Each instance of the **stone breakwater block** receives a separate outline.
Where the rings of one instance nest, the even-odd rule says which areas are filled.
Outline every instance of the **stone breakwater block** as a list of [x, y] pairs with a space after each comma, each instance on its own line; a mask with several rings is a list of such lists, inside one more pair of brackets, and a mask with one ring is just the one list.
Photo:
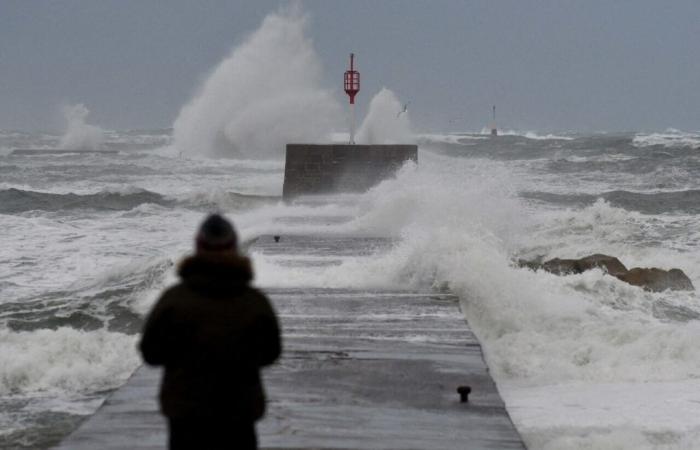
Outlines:
[[418, 162], [417, 145], [362, 145], [340, 144], [287, 144], [283, 196], [285, 201], [306, 195], [321, 195], [339, 193], [350, 193], [366, 191], [383, 180], [391, 176], [408, 160]]

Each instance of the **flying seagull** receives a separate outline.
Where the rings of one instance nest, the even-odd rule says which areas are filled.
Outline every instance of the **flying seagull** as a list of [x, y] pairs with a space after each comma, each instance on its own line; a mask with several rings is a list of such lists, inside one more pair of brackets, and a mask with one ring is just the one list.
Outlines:
[[406, 113], [407, 111], [408, 106], [410, 103], [410, 101], [403, 105], [403, 109], [397, 113], [397, 119], [402, 113]]

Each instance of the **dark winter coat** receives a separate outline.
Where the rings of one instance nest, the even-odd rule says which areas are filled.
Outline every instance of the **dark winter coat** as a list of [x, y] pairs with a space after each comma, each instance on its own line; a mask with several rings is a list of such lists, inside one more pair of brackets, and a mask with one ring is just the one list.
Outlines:
[[260, 377], [260, 368], [275, 362], [281, 351], [278, 322], [268, 299], [259, 291], [249, 285], [253, 276], [249, 259], [233, 254], [213, 254], [195, 255], [184, 260], [179, 269], [180, 283], [168, 289], [157, 302], [147, 319], [140, 347], [144, 359], [149, 365], [165, 365], [160, 397], [162, 411], [168, 418], [189, 417], [228, 417], [233, 420], [252, 423], [262, 417], [265, 407], [264, 393]]

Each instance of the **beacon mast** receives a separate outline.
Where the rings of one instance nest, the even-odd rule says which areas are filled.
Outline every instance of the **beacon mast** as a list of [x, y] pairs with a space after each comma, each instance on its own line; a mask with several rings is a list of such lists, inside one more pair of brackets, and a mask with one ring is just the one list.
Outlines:
[[356, 95], [360, 89], [360, 75], [358, 71], [354, 70], [354, 53], [350, 53], [350, 69], [344, 73], [344, 90], [349, 97], [350, 109], [350, 135], [349, 144], [355, 144], [354, 138], [355, 128], [355, 123], [354, 100]]
[[497, 106], [493, 105], [492, 112], [491, 135], [491, 136], [495, 136], [494, 137], [498, 135], [496, 123], [496, 107]]

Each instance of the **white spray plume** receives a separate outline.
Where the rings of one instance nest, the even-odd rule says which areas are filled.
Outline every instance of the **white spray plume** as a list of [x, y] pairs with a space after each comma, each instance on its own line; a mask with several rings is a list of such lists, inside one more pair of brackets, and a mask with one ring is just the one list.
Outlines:
[[410, 128], [410, 122], [407, 109], [398, 99], [396, 95], [390, 90], [386, 88], [382, 88], [371, 100], [369, 106], [368, 113], [358, 131], [357, 138], [357, 143], [368, 144], [404, 144], [413, 142], [414, 138]]
[[67, 122], [67, 127], [65, 132], [60, 141], [60, 147], [64, 149], [89, 150], [99, 150], [102, 146], [104, 142], [104, 132], [100, 127], [87, 124], [86, 121], [89, 111], [85, 105], [81, 104], [67, 106], [63, 108], [63, 114]]
[[216, 67], [195, 96], [181, 111], [174, 124], [174, 144], [181, 153], [264, 159], [282, 157], [287, 142], [316, 142], [325, 140], [334, 126], [342, 121], [341, 108], [331, 92], [321, 87], [322, 72], [320, 62], [311, 42], [305, 35], [307, 18], [296, 8], [287, 8], [266, 16], [258, 30], [253, 33]]

